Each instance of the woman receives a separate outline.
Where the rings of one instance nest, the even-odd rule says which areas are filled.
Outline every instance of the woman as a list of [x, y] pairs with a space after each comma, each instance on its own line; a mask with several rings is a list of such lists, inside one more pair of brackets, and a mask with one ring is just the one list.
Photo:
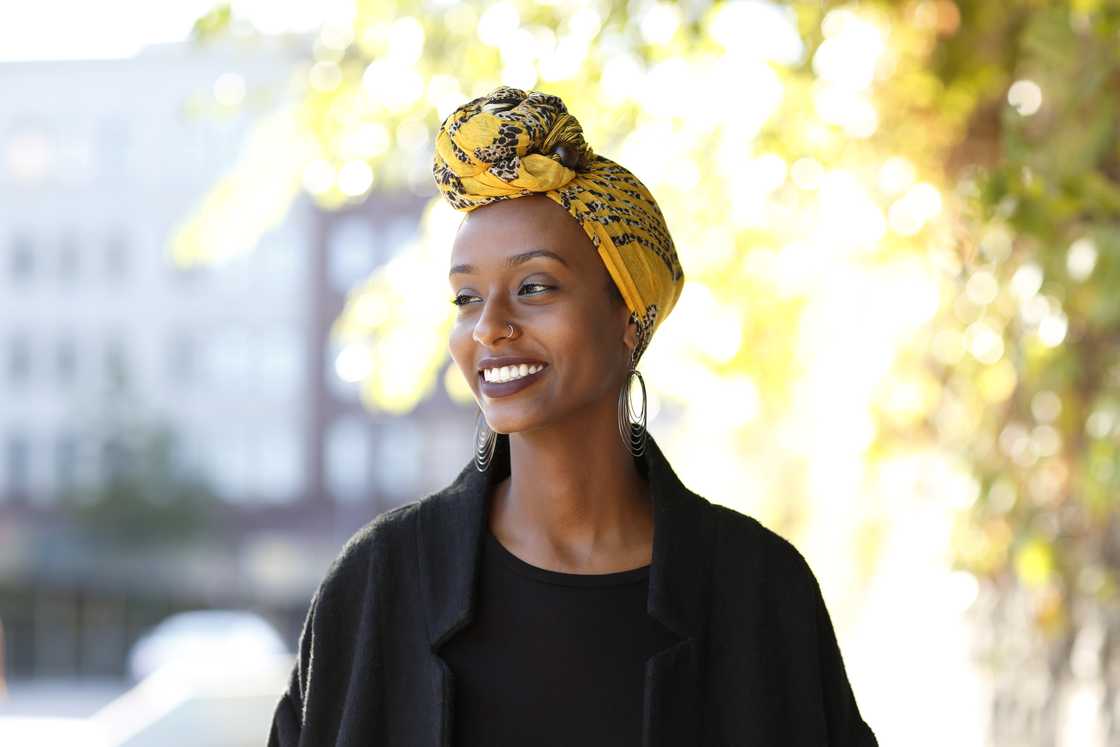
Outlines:
[[526, 745], [877, 745], [873, 732], [861, 718], [816, 578], [794, 546], [752, 518], [706, 500], [683, 486], [645, 426], [644, 404], [632, 423], [629, 400], [640, 357], [680, 294], [684, 277], [666, 223], [652, 196], [632, 173], [588, 148], [578, 122], [556, 96], [504, 87], [461, 106], [445, 120], [437, 137], [434, 175], [450, 205], [467, 213], [452, 247], [449, 279], [457, 311], [448, 349], [481, 406], [475, 457], [448, 488], [381, 515], [350, 539], [312, 599], [292, 677], [273, 718], [270, 745], [379, 745], [467, 747]]

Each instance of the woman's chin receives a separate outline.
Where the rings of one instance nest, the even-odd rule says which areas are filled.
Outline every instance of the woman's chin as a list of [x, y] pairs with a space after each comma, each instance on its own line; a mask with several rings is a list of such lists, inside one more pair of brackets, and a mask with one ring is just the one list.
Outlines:
[[538, 411], [534, 411], [513, 402], [506, 403], [499, 401], [488, 401], [484, 398], [482, 408], [489, 428], [497, 433], [506, 434], [511, 434], [537, 430], [550, 424], [555, 419]]
[[488, 416], [486, 419], [489, 428], [499, 434], [510, 434], [525, 430], [532, 426], [525, 418], [513, 417], [495, 412], [498, 408], [488, 407], [486, 410]]

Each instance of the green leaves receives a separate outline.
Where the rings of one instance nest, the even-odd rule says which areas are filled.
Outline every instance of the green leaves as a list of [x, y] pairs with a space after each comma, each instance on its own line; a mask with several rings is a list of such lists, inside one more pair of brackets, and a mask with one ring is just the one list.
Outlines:
[[231, 5], [227, 1], [216, 5], [204, 15], [194, 22], [191, 33], [192, 38], [198, 43], [206, 43], [226, 32], [231, 24], [232, 18]]

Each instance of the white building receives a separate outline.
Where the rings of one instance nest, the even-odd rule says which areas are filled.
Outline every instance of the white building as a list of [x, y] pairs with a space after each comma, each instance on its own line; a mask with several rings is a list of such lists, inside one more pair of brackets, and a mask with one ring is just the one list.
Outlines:
[[114, 453], [104, 439], [108, 420], [166, 424], [181, 439], [183, 460], [209, 478], [220, 494], [241, 505], [340, 504], [353, 523], [369, 512], [371, 499], [380, 509], [440, 486], [452, 477], [458, 465], [441, 463], [460, 441], [464, 460], [470, 456], [471, 420], [437, 402], [411, 418], [386, 417], [362, 410], [354, 388], [336, 378], [328, 332], [350, 289], [413, 237], [423, 199], [406, 195], [373, 195], [365, 205], [327, 214], [302, 197], [279, 226], [264, 236], [254, 251], [220, 265], [193, 269], [176, 268], [169, 251], [173, 232], [237, 158], [257, 116], [282, 102], [302, 52], [279, 42], [240, 52], [227, 46], [159, 45], [127, 60], [0, 63], [0, 394], [0, 503], [49, 507], [68, 484], [87, 484], [103, 476]]
[[165, 422], [182, 436], [187, 456], [210, 476], [220, 491], [239, 500], [294, 501], [307, 491], [309, 327], [312, 306], [310, 222], [315, 212], [303, 202], [249, 254], [227, 266], [188, 271], [175, 267], [168, 250], [171, 233], [236, 157], [252, 123], [250, 107], [224, 107], [218, 99], [239, 95], [282, 95], [292, 69], [278, 53], [237, 54], [166, 44], [125, 60], [9, 63], [0, 65], [0, 360], [0, 495], [49, 504], [67, 482], [95, 479], [104, 472], [106, 452], [98, 438], [102, 415], [121, 408], [121, 400], [107, 400], [115, 380], [127, 412], [139, 419]]
[[[364, 411], [354, 386], [337, 378], [330, 329], [352, 288], [414, 236], [423, 196], [375, 194], [362, 205], [328, 214], [303, 197], [252, 252], [220, 265], [184, 270], [170, 260], [172, 234], [237, 158], [257, 116], [281, 102], [301, 52], [267, 44], [250, 51], [162, 44], [127, 60], [0, 63], [0, 583], [0, 615], [7, 633], [10, 673], [28, 675], [119, 672], [126, 648], [147, 625], [169, 611], [203, 605], [267, 605], [297, 634], [312, 590], [347, 537], [381, 511], [445, 485], [471, 457], [473, 419], [445, 398], [435, 397], [407, 418]], [[180, 441], [179, 464], [197, 470], [235, 510], [221, 513], [223, 531], [183, 553], [127, 546], [93, 556], [61, 507], [66, 487], [92, 485], [106, 474], [117, 452], [108, 436], [132, 425], [167, 427]]]

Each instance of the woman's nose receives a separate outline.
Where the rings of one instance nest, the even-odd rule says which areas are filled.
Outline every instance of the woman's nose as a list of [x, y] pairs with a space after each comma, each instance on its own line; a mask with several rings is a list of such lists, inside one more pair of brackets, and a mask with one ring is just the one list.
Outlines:
[[481, 313], [478, 318], [473, 333], [473, 337], [479, 344], [488, 346], [498, 339], [508, 335], [509, 331], [508, 323], [509, 319], [508, 311], [502, 303], [497, 303], [492, 300], [486, 300]]

